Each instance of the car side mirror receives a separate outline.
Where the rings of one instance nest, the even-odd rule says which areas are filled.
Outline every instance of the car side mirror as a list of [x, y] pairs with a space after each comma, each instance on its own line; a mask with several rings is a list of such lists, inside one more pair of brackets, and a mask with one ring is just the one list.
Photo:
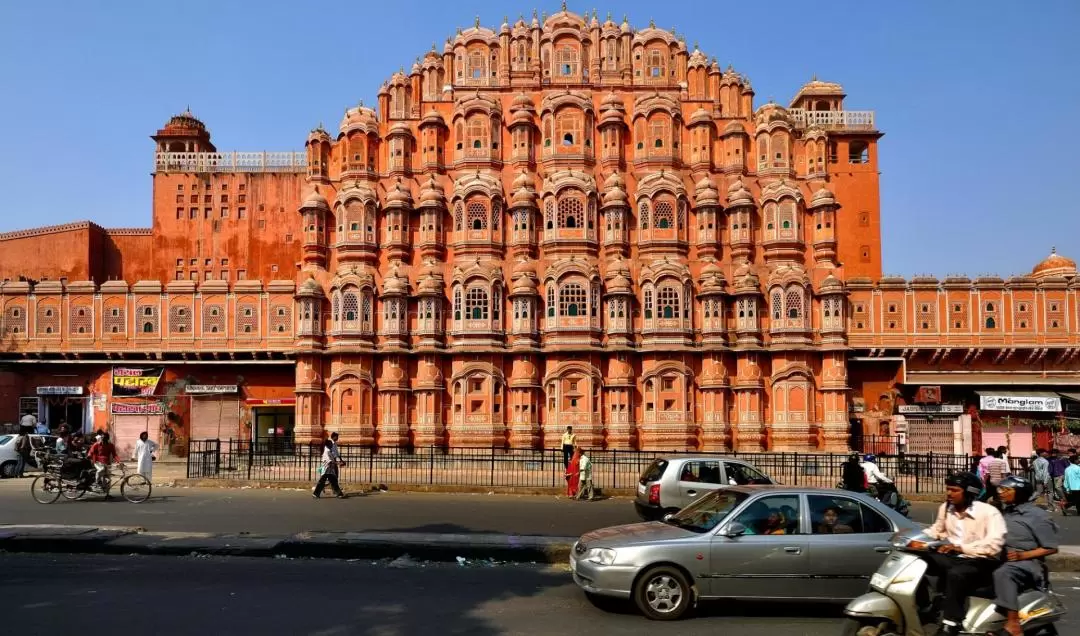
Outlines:
[[674, 514], [675, 513], [668, 513], [663, 516], [663, 520], [664, 522], [668, 522], [673, 518]]
[[730, 538], [738, 537], [746, 534], [747, 529], [743, 524], [736, 522], [731, 522], [723, 533], [723, 536]]

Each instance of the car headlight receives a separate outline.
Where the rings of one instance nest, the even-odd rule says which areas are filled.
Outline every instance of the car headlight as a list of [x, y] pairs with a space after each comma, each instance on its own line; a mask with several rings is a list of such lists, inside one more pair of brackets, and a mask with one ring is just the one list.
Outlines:
[[604, 548], [592, 548], [587, 551], [584, 557], [584, 560], [601, 565], [610, 565], [614, 562], [616, 554], [615, 550]]

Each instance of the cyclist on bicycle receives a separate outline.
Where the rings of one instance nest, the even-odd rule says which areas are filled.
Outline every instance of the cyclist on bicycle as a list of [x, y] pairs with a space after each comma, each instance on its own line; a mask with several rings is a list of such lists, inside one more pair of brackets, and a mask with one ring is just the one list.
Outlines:
[[89, 448], [88, 457], [93, 463], [95, 470], [95, 482], [104, 489], [105, 480], [108, 476], [108, 467], [117, 460], [117, 452], [115, 446], [110, 442], [110, 438], [108, 433], [103, 432], [98, 436], [97, 441]]

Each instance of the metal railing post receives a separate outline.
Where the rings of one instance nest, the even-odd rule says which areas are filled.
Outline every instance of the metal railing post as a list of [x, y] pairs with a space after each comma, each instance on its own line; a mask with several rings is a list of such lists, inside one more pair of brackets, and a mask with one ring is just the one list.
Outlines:
[[495, 459], [495, 448], [493, 445], [491, 448], [490, 462], [491, 460], [490, 471], [490, 481], [489, 485], [494, 486]]
[[434, 457], [435, 449], [434, 445], [429, 446], [429, 485], [434, 485]]

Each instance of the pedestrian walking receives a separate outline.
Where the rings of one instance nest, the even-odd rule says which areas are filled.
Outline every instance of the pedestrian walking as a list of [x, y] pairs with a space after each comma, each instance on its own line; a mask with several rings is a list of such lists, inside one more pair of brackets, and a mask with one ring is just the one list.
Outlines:
[[345, 466], [337, 447], [338, 433], [331, 433], [331, 438], [324, 441], [323, 446], [321, 466], [321, 474], [312, 494], [314, 498], [319, 499], [328, 482], [337, 498], [345, 498], [340, 486], [338, 478], [339, 466]]
[[22, 426], [15, 440], [14, 445], [17, 456], [14, 477], [19, 478], [23, 477], [26, 466], [31, 457], [32, 451], [32, 447], [28, 431], [27, 427]]
[[580, 449], [579, 454], [579, 487], [577, 495], [578, 499], [592, 500], [594, 495], [594, 487], [592, 479], [592, 460], [585, 449]]
[[19, 425], [27, 434], [35, 430], [38, 423], [37, 417], [30, 410], [23, 413], [20, 419]]
[[580, 469], [581, 449], [575, 449], [569, 463], [565, 477], [567, 481], [567, 496], [571, 498], [575, 498], [578, 492], [580, 485]]
[[1064, 474], [1063, 483], [1066, 499], [1062, 509], [1063, 515], [1068, 507], [1072, 506], [1077, 508], [1078, 513], [1080, 513], [1080, 457], [1074, 454], [1069, 457], [1069, 465]]
[[574, 453], [576, 444], [576, 437], [571, 426], [567, 426], [565, 432], [562, 437], [562, 448], [564, 463], [564, 467], [569, 468], [572, 454]]
[[148, 431], [143, 431], [140, 435], [134, 449], [133, 460], [137, 462], [137, 472], [147, 479], [147, 481], [152, 482], [153, 463], [156, 459], [155, 454], [158, 449], [158, 444], [148, 439]]
[[1049, 452], [1048, 462], [1051, 479], [1051, 495], [1056, 504], [1064, 501], [1064, 495], [1063, 484], [1064, 472], [1067, 467], [1067, 460], [1063, 462], [1059, 451], [1055, 448], [1051, 448]]
[[987, 449], [990, 460], [985, 464], [984, 473], [985, 490], [982, 494], [981, 500], [984, 502], [997, 501], [997, 488], [1000, 483], [1009, 473], [1009, 469], [1005, 461], [1002, 457], [1002, 451], [998, 449]]
[[1035, 488], [1035, 498], [1041, 496], [1045, 497], [1045, 508], [1052, 509], [1054, 505], [1054, 495], [1053, 482], [1050, 471], [1050, 463], [1048, 459], [1048, 452], [1044, 449], [1038, 449], [1032, 462], [1032, 468], [1033, 480]]

